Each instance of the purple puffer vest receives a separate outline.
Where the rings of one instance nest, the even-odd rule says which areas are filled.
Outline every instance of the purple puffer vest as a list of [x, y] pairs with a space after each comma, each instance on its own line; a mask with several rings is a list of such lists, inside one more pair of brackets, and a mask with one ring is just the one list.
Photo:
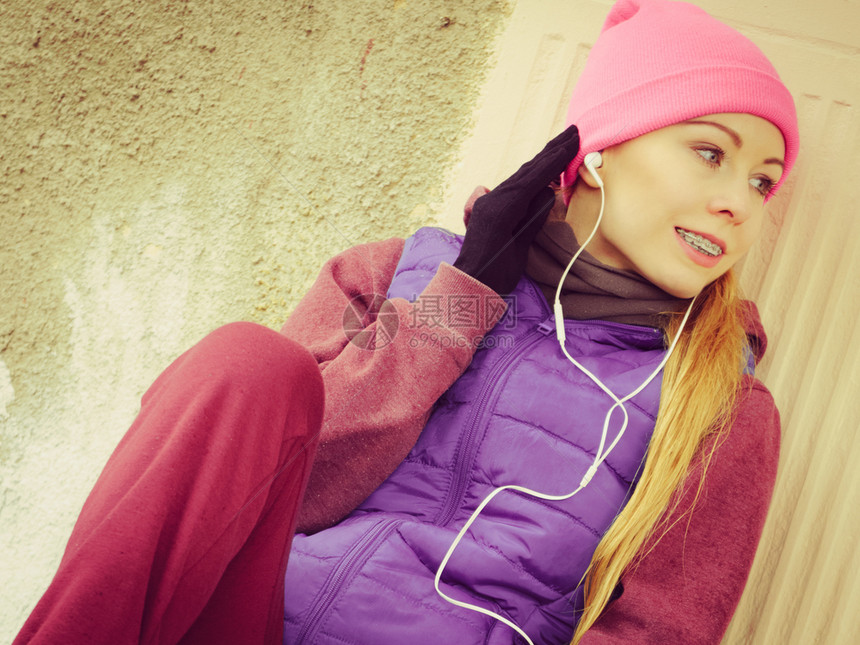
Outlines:
[[[564, 494], [574, 490], [593, 459], [611, 399], [566, 359], [559, 349], [550, 308], [536, 285], [525, 276], [509, 299], [508, 310], [477, 351], [470, 366], [437, 403], [414, 448], [397, 470], [350, 516], [337, 525], [313, 535], [295, 536], [286, 575], [284, 644], [449, 645], [519, 643], [523, 640], [511, 628], [492, 618], [449, 604], [435, 593], [433, 579], [440, 562], [457, 533], [482, 499], [496, 487], [515, 483], [544, 493]], [[456, 549], [442, 576], [445, 594], [505, 615], [540, 644], [568, 644], [582, 603], [580, 582], [599, 539], [627, 500], [644, 458], [660, 401], [659, 376], [626, 405], [631, 420], [622, 439], [583, 491], [567, 501], [548, 502], [505, 490], [487, 506]], [[620, 397], [639, 387], [664, 356], [663, 335], [659, 330], [607, 322], [567, 320], [567, 350]], [[406, 244], [388, 296], [415, 298], [443, 261], [454, 263], [462, 238], [438, 229], [420, 229]], [[617, 410], [610, 425], [609, 442], [616, 435], [622, 416]]]

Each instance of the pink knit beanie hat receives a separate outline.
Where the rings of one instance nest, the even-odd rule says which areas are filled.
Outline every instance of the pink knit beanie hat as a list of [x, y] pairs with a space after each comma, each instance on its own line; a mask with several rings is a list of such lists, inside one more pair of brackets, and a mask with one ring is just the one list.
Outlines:
[[731, 112], [752, 114], [768, 120], [781, 130], [785, 144], [784, 172], [774, 191], [783, 182], [797, 157], [799, 142], [796, 112], [792, 97], [763, 53], [748, 39], [694, 5], [666, 0], [619, 0], [612, 8], [575, 88], [568, 108], [566, 124], [577, 124], [581, 139], [580, 152], [561, 177], [563, 186], [572, 185], [585, 154], [603, 149], [663, 127], [708, 114]]

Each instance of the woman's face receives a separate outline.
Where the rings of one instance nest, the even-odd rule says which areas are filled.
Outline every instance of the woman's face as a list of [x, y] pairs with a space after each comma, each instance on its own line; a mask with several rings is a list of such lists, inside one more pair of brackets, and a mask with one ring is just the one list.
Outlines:
[[[606, 202], [603, 220], [587, 251], [602, 262], [613, 267], [635, 271], [670, 294], [685, 298], [693, 297], [741, 259], [760, 235], [766, 194], [781, 177], [785, 143], [778, 128], [762, 118], [747, 114], [725, 113], [699, 117], [655, 131], [606, 149], [598, 172], [604, 181]], [[581, 243], [590, 234], [599, 213], [600, 196], [593, 179], [582, 169], [566, 216]]]

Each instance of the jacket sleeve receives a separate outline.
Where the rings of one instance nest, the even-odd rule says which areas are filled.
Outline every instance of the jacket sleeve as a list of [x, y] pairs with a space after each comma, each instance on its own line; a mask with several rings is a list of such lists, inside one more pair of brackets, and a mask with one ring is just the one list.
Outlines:
[[700, 496], [694, 503], [702, 465], [695, 467], [677, 509], [669, 522], [671, 528], [623, 578], [621, 595], [614, 601], [581, 640], [582, 645], [661, 644], [719, 644], [733, 614], [745, 585], [767, 514], [777, 469], [780, 437], [779, 416], [771, 395], [761, 383], [747, 377], [733, 426], [713, 455]]
[[[467, 367], [482, 336], [494, 326], [505, 310], [504, 300], [483, 284], [445, 263], [414, 302], [398, 298], [384, 300], [405, 242], [400, 238], [352, 248], [328, 261], [311, 289], [283, 326], [281, 332], [304, 345], [318, 360], [325, 385], [325, 411], [319, 445], [298, 521], [298, 531], [312, 532], [333, 524], [362, 502], [405, 458], [425, 424], [434, 403]], [[460, 298], [470, 303], [469, 316], [456, 304]]]

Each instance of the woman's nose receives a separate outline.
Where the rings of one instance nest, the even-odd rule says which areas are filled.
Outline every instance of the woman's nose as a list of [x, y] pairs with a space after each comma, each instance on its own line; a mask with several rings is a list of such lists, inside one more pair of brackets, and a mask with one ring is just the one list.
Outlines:
[[740, 224], [748, 220], [755, 211], [757, 204], [753, 202], [756, 197], [748, 181], [734, 178], [735, 179], [723, 181], [716, 187], [709, 203], [709, 210], [712, 214], [728, 218], [736, 224]]

